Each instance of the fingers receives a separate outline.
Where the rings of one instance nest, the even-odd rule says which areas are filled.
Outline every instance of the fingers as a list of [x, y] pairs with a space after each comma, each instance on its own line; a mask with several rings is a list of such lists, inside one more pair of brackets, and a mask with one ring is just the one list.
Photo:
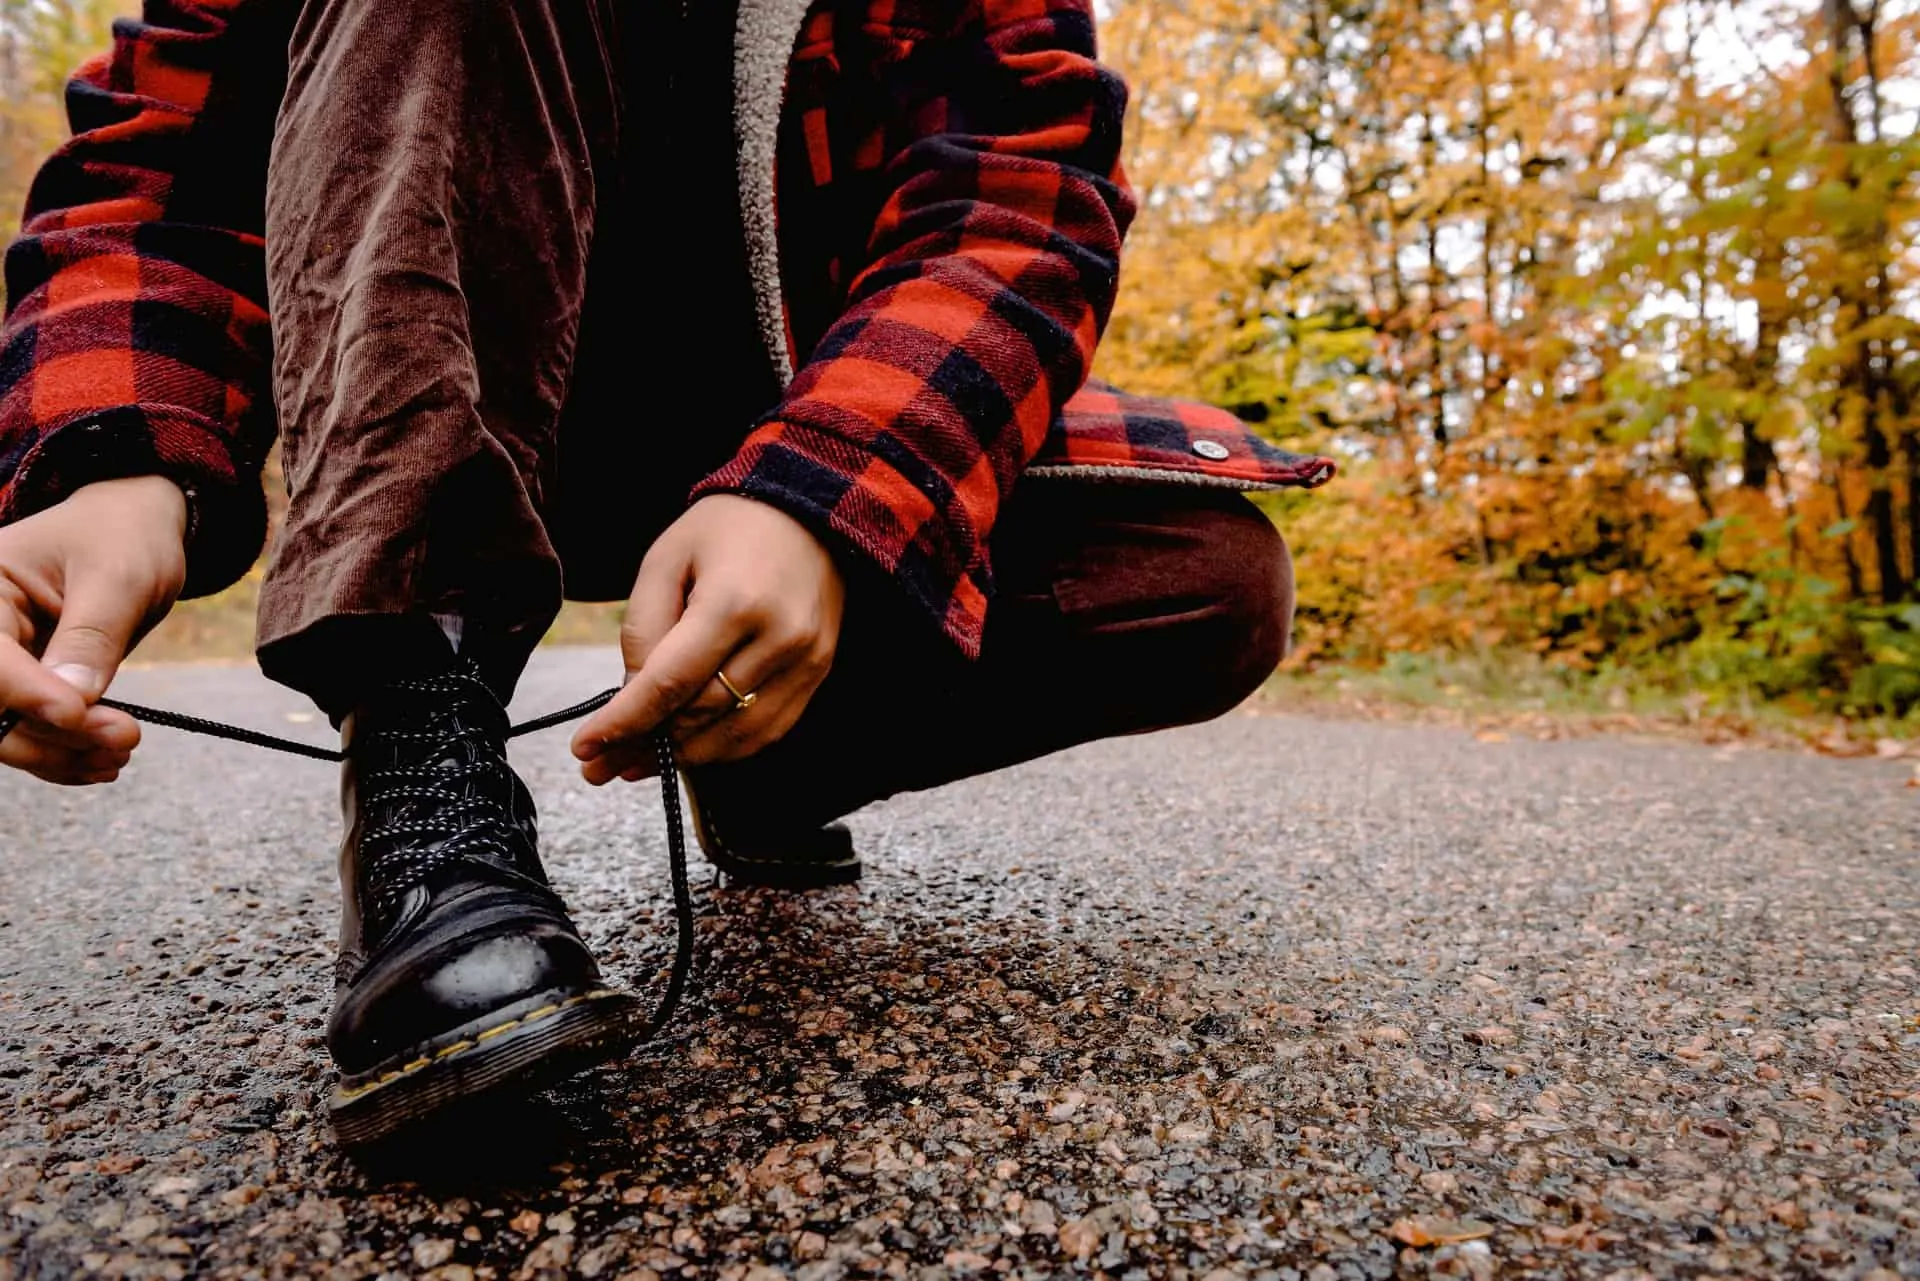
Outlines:
[[618, 742], [610, 727], [624, 723], [641, 694], [637, 689], [629, 693], [635, 677], [645, 669], [648, 658], [685, 615], [690, 563], [675, 547], [663, 540], [643, 561], [620, 631], [620, 644], [627, 681], [620, 696], [577, 729], [570, 744], [576, 758], [590, 762], [607, 750], [609, 741]]
[[[617, 777], [632, 782], [657, 774], [657, 756], [650, 738], [626, 737], [608, 742], [600, 753], [589, 759], [581, 772], [585, 780], [597, 787]], [[736, 700], [726, 692], [717, 677], [709, 676], [704, 686], [687, 702], [664, 721], [677, 747], [709, 725], [737, 714]], [[775, 651], [767, 645], [751, 642], [728, 659], [724, 669], [743, 694], [769, 683], [777, 673], [768, 664]], [[772, 691], [760, 691], [751, 710], [756, 710]]]
[[41, 658], [43, 665], [80, 691], [90, 704], [105, 692], [145, 618], [150, 604], [147, 595], [125, 576], [103, 569], [75, 575], [68, 581], [57, 624]]
[[681, 759], [691, 766], [748, 758], [785, 736], [799, 720], [830, 671], [838, 633], [802, 625], [770, 629], [728, 664], [728, 676], [743, 693], [751, 691], [757, 695], [751, 706], [740, 709], [717, 679], [713, 680], [726, 709], [708, 719], [683, 725], [678, 739]]
[[[710, 662], [698, 689], [665, 718], [687, 764], [742, 758], [777, 740], [792, 726], [831, 665], [831, 645], [816, 631], [800, 626], [768, 625], [721, 662]], [[632, 782], [655, 774], [654, 750], [644, 739], [617, 738], [588, 760], [582, 776], [596, 786], [618, 777]], [[756, 695], [752, 704], [744, 709], [713, 672], [724, 671], [737, 690]], [[676, 633], [661, 644], [660, 654], [671, 654], [679, 638]], [[697, 679], [700, 669], [687, 668], [688, 679]], [[640, 679], [650, 678], [651, 665]]]
[[648, 654], [642, 667], [611, 702], [588, 719], [574, 737], [573, 749], [577, 758], [590, 762], [603, 755], [610, 743], [642, 738], [700, 694], [718, 667], [745, 637], [745, 625], [733, 611], [721, 605], [704, 605], [696, 595], [680, 619]]
[[803, 714], [825, 673], [804, 665], [795, 665], [766, 684], [752, 707], [725, 715], [692, 730], [679, 744], [679, 759], [690, 767], [748, 758], [787, 735]]
[[29, 718], [0, 741], [0, 761], [63, 782], [99, 781], [113, 772], [139, 739], [139, 730], [125, 713], [91, 706], [104, 694], [135, 638], [169, 606], [184, 579], [186, 502], [180, 488], [164, 478], [148, 476], [85, 484], [65, 500], [0, 530], [0, 710]]
[[[118, 710], [88, 706], [104, 693], [147, 613], [145, 597], [119, 576], [106, 571], [76, 575], [68, 587], [55, 629], [38, 661], [0, 637], [0, 686], [6, 686], [8, 672], [14, 675], [12, 688], [0, 688], [0, 705], [26, 712], [41, 724], [36, 731], [24, 724], [9, 739], [27, 732], [49, 751], [62, 748], [73, 761], [122, 756], [139, 742], [139, 730], [130, 717]], [[39, 669], [36, 682], [43, 689], [59, 685], [64, 691], [58, 703], [15, 701], [10, 695], [24, 683], [32, 669]], [[53, 764], [51, 756], [36, 766], [20, 765], [44, 777], [78, 768], [69, 764]]]
[[771, 630], [761, 633], [719, 665], [697, 695], [672, 716], [676, 741], [683, 741], [703, 727], [740, 712], [739, 701], [719, 678], [722, 672], [743, 697], [752, 694], [754, 708], [769, 696], [768, 686], [785, 670], [805, 660], [812, 646], [810, 637], [783, 636]]
[[[677, 715], [668, 722], [679, 763], [687, 766], [741, 758], [778, 739], [798, 718], [811, 691], [797, 673], [783, 674], [764, 685], [756, 702], [746, 710], [730, 710], [718, 716], [691, 720]], [[657, 776], [658, 759], [650, 738], [612, 743], [604, 753], [583, 765], [582, 776], [588, 783], [598, 787], [617, 779], [632, 783]]]
[[51, 782], [76, 784], [110, 781], [140, 741], [140, 730], [130, 716], [115, 709], [87, 705], [97, 694], [94, 679], [69, 667], [59, 673], [27, 648], [32, 636], [26, 620], [16, 606], [0, 599], [0, 708], [25, 713], [25, 718], [0, 740], [0, 765], [15, 766]]
[[23, 721], [15, 732], [34, 736], [47, 743], [80, 751], [97, 750], [122, 753], [131, 752], [139, 743], [142, 736], [138, 723], [125, 713], [116, 709], [97, 706], [88, 709], [78, 729], [67, 729], [30, 719]]
[[[778, 510], [735, 495], [702, 498], [660, 537], [643, 564], [621, 640], [629, 680], [619, 694], [577, 730], [572, 747], [587, 779], [596, 783], [653, 770], [644, 736], [666, 724], [675, 738], [716, 759], [749, 753], [791, 727], [823, 674], [839, 629], [844, 590], [830, 553], [804, 526]], [[736, 690], [757, 692], [757, 702], [748, 710], [714, 677], [723, 664]]]
[[55, 738], [63, 732], [29, 720], [23, 722], [0, 743], [0, 765], [17, 768], [53, 783], [78, 785], [113, 781], [128, 761], [132, 745], [111, 747], [70, 745]]
[[[825, 678], [831, 662], [808, 654], [783, 658], [784, 666], [756, 682], [756, 701], [747, 709], [739, 709], [727, 695], [726, 710], [710, 716], [677, 714], [669, 722], [681, 764], [691, 766], [743, 759], [769, 747], [787, 734], [800, 719]], [[650, 744], [643, 741], [617, 743], [583, 768], [583, 778], [597, 786], [617, 778], [632, 783], [657, 775], [657, 760]], [[736, 665], [746, 670], [744, 657], [728, 661], [729, 677]]]
[[630, 675], [640, 672], [652, 651], [680, 620], [684, 613], [690, 586], [690, 562], [674, 545], [663, 545], [643, 559], [620, 631], [620, 643], [626, 672]]
[[87, 700], [76, 688], [41, 663], [26, 647], [31, 637], [28, 621], [20, 610], [0, 598], [0, 709], [23, 713], [46, 724], [78, 730], [88, 714]]

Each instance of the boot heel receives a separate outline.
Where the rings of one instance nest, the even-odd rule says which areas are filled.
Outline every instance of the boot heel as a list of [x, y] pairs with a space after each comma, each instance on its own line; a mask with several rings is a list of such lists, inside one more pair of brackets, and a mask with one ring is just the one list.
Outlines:
[[777, 853], [759, 854], [745, 852], [726, 839], [707, 810], [699, 802], [690, 779], [683, 775], [694, 834], [706, 859], [735, 886], [805, 890], [857, 883], [863, 875], [863, 864], [853, 846], [851, 833], [844, 823], [835, 822], [811, 832], [800, 833]]

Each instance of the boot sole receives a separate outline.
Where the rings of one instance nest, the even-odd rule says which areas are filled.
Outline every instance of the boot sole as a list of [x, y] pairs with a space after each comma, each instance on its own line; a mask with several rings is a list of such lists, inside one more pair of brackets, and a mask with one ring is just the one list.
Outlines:
[[707, 815], [694, 795], [691, 783], [683, 773], [682, 778], [690, 801], [689, 814], [696, 839], [706, 860], [726, 877], [730, 886], [804, 890], [858, 883], [862, 877], [864, 865], [856, 852], [843, 859], [819, 860], [743, 857], [731, 851], [710, 827]]
[[485, 1096], [533, 1093], [616, 1056], [633, 1043], [641, 1028], [640, 1003], [631, 995], [607, 988], [569, 995], [548, 994], [523, 1001], [430, 1041], [363, 1073], [344, 1076], [327, 1101], [329, 1114], [339, 1142], [350, 1148], [381, 1143], [454, 1104]]
[[800, 890], [858, 883], [862, 876], [863, 865], [858, 857], [832, 862], [807, 862], [776, 860], [745, 860], [713, 849], [702, 849], [708, 862], [726, 876], [730, 885]]

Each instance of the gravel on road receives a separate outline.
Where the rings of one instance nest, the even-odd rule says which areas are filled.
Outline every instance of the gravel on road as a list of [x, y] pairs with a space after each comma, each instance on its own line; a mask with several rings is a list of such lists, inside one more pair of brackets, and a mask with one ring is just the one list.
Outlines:
[[[1484, 742], [1458, 730], [1298, 719], [1265, 707], [1186, 730], [1111, 742], [863, 811], [852, 822], [869, 869], [860, 886], [802, 895], [699, 887], [700, 945], [691, 1001], [664, 1039], [559, 1091], [434, 1134], [403, 1162], [368, 1169], [338, 1154], [320, 1116], [335, 911], [336, 782], [331, 767], [156, 729], [114, 788], [77, 793], [0, 777], [0, 1281], [63, 1277], [832, 1278], [848, 1277], [1379, 1278], [1399, 1276], [1920, 1277], [1920, 797], [1904, 764], [1613, 740]], [[672, 948], [662, 825], [653, 784], [597, 793], [573, 776], [562, 729], [519, 740], [513, 751], [541, 806], [547, 865], [613, 976], [652, 992]], [[326, 742], [326, 724], [247, 669], [157, 666], [123, 676], [123, 697]], [[585, 697], [618, 673], [607, 650], [541, 653], [515, 710], [530, 714]]]

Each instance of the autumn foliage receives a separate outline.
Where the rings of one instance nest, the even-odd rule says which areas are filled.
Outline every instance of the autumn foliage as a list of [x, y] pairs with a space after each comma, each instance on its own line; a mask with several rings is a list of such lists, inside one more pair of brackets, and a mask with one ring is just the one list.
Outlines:
[[1215, 400], [1282, 440], [1343, 456], [1345, 477], [1326, 492], [1275, 506], [1300, 558], [1303, 660], [1372, 660], [1410, 651], [1533, 654], [1573, 672], [1634, 670], [1650, 681], [1876, 715], [1900, 715], [1920, 703], [1920, 419], [1916, 418], [1914, 219], [1916, 11], [1877, 0], [1790, 0], [1786, 3], [1432, 0], [1124, 0], [1105, 24], [1107, 51], [1135, 86], [1127, 161], [1145, 200], [1102, 370], [1115, 381]]
[[[1100, 373], [1130, 387], [1220, 402], [1277, 439], [1340, 456], [1344, 475], [1329, 489], [1272, 503], [1300, 560], [1302, 664], [1412, 654], [1518, 656], [1562, 670], [1872, 716], [1904, 716], [1920, 705], [1920, 349], [1920, 261], [1914, 254], [1920, 8], [1911, 0], [1114, 0], [1102, 11], [1105, 54], [1133, 83], [1126, 163], [1144, 199]], [[9, 228], [35, 164], [60, 136], [57, 86], [130, 0], [0, 0], [0, 232]]]
[[117, 16], [137, 7], [135, 0], [0, 0], [0, 241], [11, 241], [24, 205], [28, 185], [45, 156], [67, 134], [61, 96], [65, 79], [84, 59], [108, 48], [110, 23]]

